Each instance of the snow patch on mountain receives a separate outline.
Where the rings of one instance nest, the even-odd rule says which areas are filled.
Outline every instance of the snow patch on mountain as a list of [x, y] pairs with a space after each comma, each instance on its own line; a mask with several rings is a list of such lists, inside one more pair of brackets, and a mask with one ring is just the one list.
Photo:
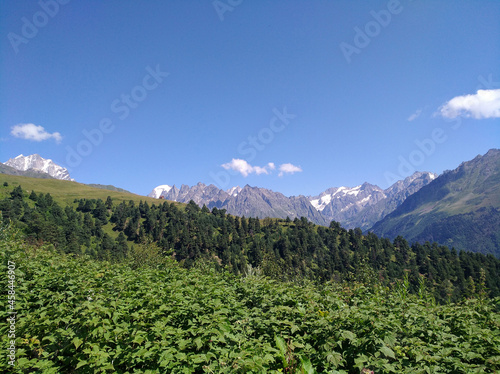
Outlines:
[[[341, 199], [347, 196], [352, 196], [357, 197], [363, 187], [360, 185], [352, 188], [343, 186], [336, 188], [331, 188], [328, 190], [315, 197], [309, 198], [310, 202], [314, 207], [317, 211], [322, 211], [331, 203], [333, 199]], [[370, 197], [362, 199], [359, 203], [363, 203], [368, 201]]]
[[316, 196], [309, 196], [308, 198], [312, 206], [322, 214], [328, 220], [338, 221], [347, 228], [360, 227], [365, 230], [372, 224], [392, 211], [410, 195], [436, 178], [436, 174], [425, 172], [416, 172], [403, 180], [398, 181], [388, 188], [384, 190], [377, 186], [366, 182], [361, 185], [353, 187], [333, 187], [328, 189]]
[[238, 186], [236, 186], [231, 188], [226, 191], [229, 195], [233, 196], [237, 196], [242, 190], [242, 188]]
[[369, 201], [371, 199], [372, 195], [370, 193], [370, 195], [364, 198], [358, 202], [358, 204], [362, 204]]
[[172, 186], [166, 185], [162, 185], [155, 187], [148, 195], [148, 197], [159, 198], [165, 193], [166, 195], [172, 188]]
[[355, 187], [354, 188], [348, 189], [345, 193], [349, 195], [353, 195], [356, 196], [358, 195], [360, 191], [361, 185]]
[[317, 209], [318, 211], [322, 211], [331, 201], [333, 195], [326, 195], [319, 198], [310, 200], [311, 204], [315, 207], [313, 208]]

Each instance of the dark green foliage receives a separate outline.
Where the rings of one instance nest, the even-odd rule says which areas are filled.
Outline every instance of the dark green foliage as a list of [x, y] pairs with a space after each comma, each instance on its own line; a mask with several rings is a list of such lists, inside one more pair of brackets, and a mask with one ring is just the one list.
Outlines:
[[16, 187], [15, 187], [11, 193], [11, 199], [14, 200], [22, 200], [23, 198], [23, 191], [21, 186], [20, 185]]
[[36, 202], [38, 198], [37, 193], [36, 195], [35, 191], [32, 191], [29, 197], [29, 199]]
[[106, 200], [105, 205], [106, 209], [111, 209], [113, 205], [112, 200], [112, 199], [109, 195]]
[[426, 278], [428, 291], [440, 302], [457, 301], [481, 291], [479, 284], [484, 284], [483, 292], [491, 297], [500, 296], [500, 261], [492, 256], [459, 251], [428, 242], [409, 244], [403, 237], [396, 237], [393, 242], [370, 233], [364, 236], [359, 229], [345, 230], [336, 222], [332, 222], [329, 228], [314, 225], [305, 218], [290, 220], [234, 217], [215, 207], [210, 211], [191, 202], [183, 209], [167, 202], [158, 205], [141, 202], [137, 205], [132, 201], [115, 205], [112, 200], [88, 199], [75, 200], [74, 205], [61, 208], [49, 194], [31, 194], [28, 200], [20, 187], [16, 187], [7, 199], [0, 201], [3, 216], [18, 224], [33, 243], [47, 243], [64, 252], [77, 254], [86, 253], [103, 260], [121, 261], [126, 258], [131, 244], [155, 243], [163, 254], [173, 257], [187, 269], [198, 263], [207, 263], [236, 274], [246, 274], [249, 268], [258, 269], [265, 275], [285, 281], [313, 280], [319, 282], [350, 280], [389, 285], [408, 274], [409, 292], [416, 294], [422, 274]]

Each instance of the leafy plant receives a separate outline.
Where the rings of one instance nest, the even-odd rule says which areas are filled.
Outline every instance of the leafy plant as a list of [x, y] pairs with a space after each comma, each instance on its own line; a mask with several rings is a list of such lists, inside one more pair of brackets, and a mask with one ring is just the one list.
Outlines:
[[[196, 265], [187, 270], [171, 260], [158, 265], [150, 262], [136, 267], [133, 262], [113, 263], [95, 260], [88, 256], [61, 253], [52, 247], [26, 245], [14, 230], [3, 226], [0, 230], [0, 256], [3, 266], [9, 261], [16, 262], [16, 287], [18, 315], [16, 326], [16, 364], [14, 368], [8, 365], [4, 354], [0, 360], [0, 371], [20, 373], [261, 373], [434, 373], [494, 373], [500, 371], [500, 299], [469, 298], [454, 304], [428, 304], [423, 288], [420, 296], [409, 293], [402, 300], [401, 293], [381, 285], [367, 285], [360, 282], [316, 284], [305, 280], [297, 283], [283, 282], [260, 276], [239, 277], [228, 272], [220, 272]], [[1, 345], [7, 346], [7, 325], [3, 322], [0, 327]], [[6, 310], [4, 302], [0, 311], [1, 321], [6, 321]], [[6, 277], [1, 277], [0, 285], [6, 289]]]

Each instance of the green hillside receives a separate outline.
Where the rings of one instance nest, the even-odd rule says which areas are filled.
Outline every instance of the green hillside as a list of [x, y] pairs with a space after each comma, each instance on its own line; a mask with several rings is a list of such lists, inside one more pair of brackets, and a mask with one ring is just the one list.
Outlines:
[[372, 231], [378, 235], [394, 238], [401, 234], [410, 241], [434, 241], [444, 245], [474, 252], [493, 254], [500, 258], [500, 150], [493, 149], [483, 156], [479, 156], [469, 162], [465, 162], [453, 171], [448, 171], [414, 194], [408, 197], [396, 210], [374, 225]]
[[[54, 179], [48, 179], [32, 178], [14, 175], [0, 174], [0, 199], [5, 198], [15, 186], [21, 185], [24, 191], [29, 192], [34, 191], [41, 193], [49, 193], [55, 200], [63, 205], [72, 204], [75, 199], [89, 198], [106, 200], [107, 196], [111, 196], [111, 198], [117, 201], [125, 201], [127, 202], [131, 200], [138, 204], [140, 201], [157, 202], [156, 199], [151, 198], [134, 194], [128, 192], [116, 191], [109, 189], [98, 188], [79, 183]], [[11, 187], [4, 187], [5, 182]]]
[[93, 184], [87, 184], [88, 186], [103, 189], [113, 191], [121, 192], [130, 193], [130, 192], [124, 189], [116, 187], [112, 185]]

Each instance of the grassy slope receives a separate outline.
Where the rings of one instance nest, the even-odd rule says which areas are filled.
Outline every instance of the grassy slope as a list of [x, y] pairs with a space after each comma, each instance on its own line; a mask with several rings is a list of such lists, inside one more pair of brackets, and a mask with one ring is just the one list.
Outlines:
[[131, 192], [121, 188], [116, 187], [112, 185], [93, 184], [87, 184], [87, 186], [108, 190], [119, 192], [131, 193]]
[[[20, 185], [27, 194], [34, 190], [37, 193], [48, 193], [63, 207], [69, 205], [76, 206], [73, 200], [82, 198], [91, 199], [100, 199], [105, 201], [109, 195], [113, 200], [115, 204], [122, 201], [126, 202], [133, 200], [137, 205], [141, 200], [150, 204], [161, 204], [166, 200], [160, 200], [148, 197], [125, 192], [114, 191], [98, 188], [75, 182], [65, 181], [54, 179], [46, 179], [32, 178], [14, 175], [0, 174], [0, 199], [8, 197], [13, 188]], [[118, 237], [118, 232], [112, 230], [112, 223], [102, 226], [103, 231], [113, 238]], [[173, 202], [180, 207], [185, 206], [185, 204]], [[8, 182], [8, 186], [4, 186], [4, 182]]]
[[[154, 203], [158, 204], [164, 201], [148, 197], [130, 193], [120, 192], [97, 188], [75, 182], [65, 181], [53, 179], [45, 179], [31, 178], [19, 176], [0, 174], [0, 199], [4, 198], [11, 192], [13, 187], [21, 185], [24, 191], [30, 192], [33, 190], [37, 193], [48, 193], [59, 203], [63, 206], [73, 203], [74, 199], [86, 198], [91, 199], [101, 199], [105, 201], [108, 195], [115, 201], [123, 201], [127, 202], [131, 200], [138, 204], [141, 200], [150, 204]], [[9, 183], [8, 187], [3, 186], [4, 182]], [[179, 203], [174, 204], [185, 205]]]

